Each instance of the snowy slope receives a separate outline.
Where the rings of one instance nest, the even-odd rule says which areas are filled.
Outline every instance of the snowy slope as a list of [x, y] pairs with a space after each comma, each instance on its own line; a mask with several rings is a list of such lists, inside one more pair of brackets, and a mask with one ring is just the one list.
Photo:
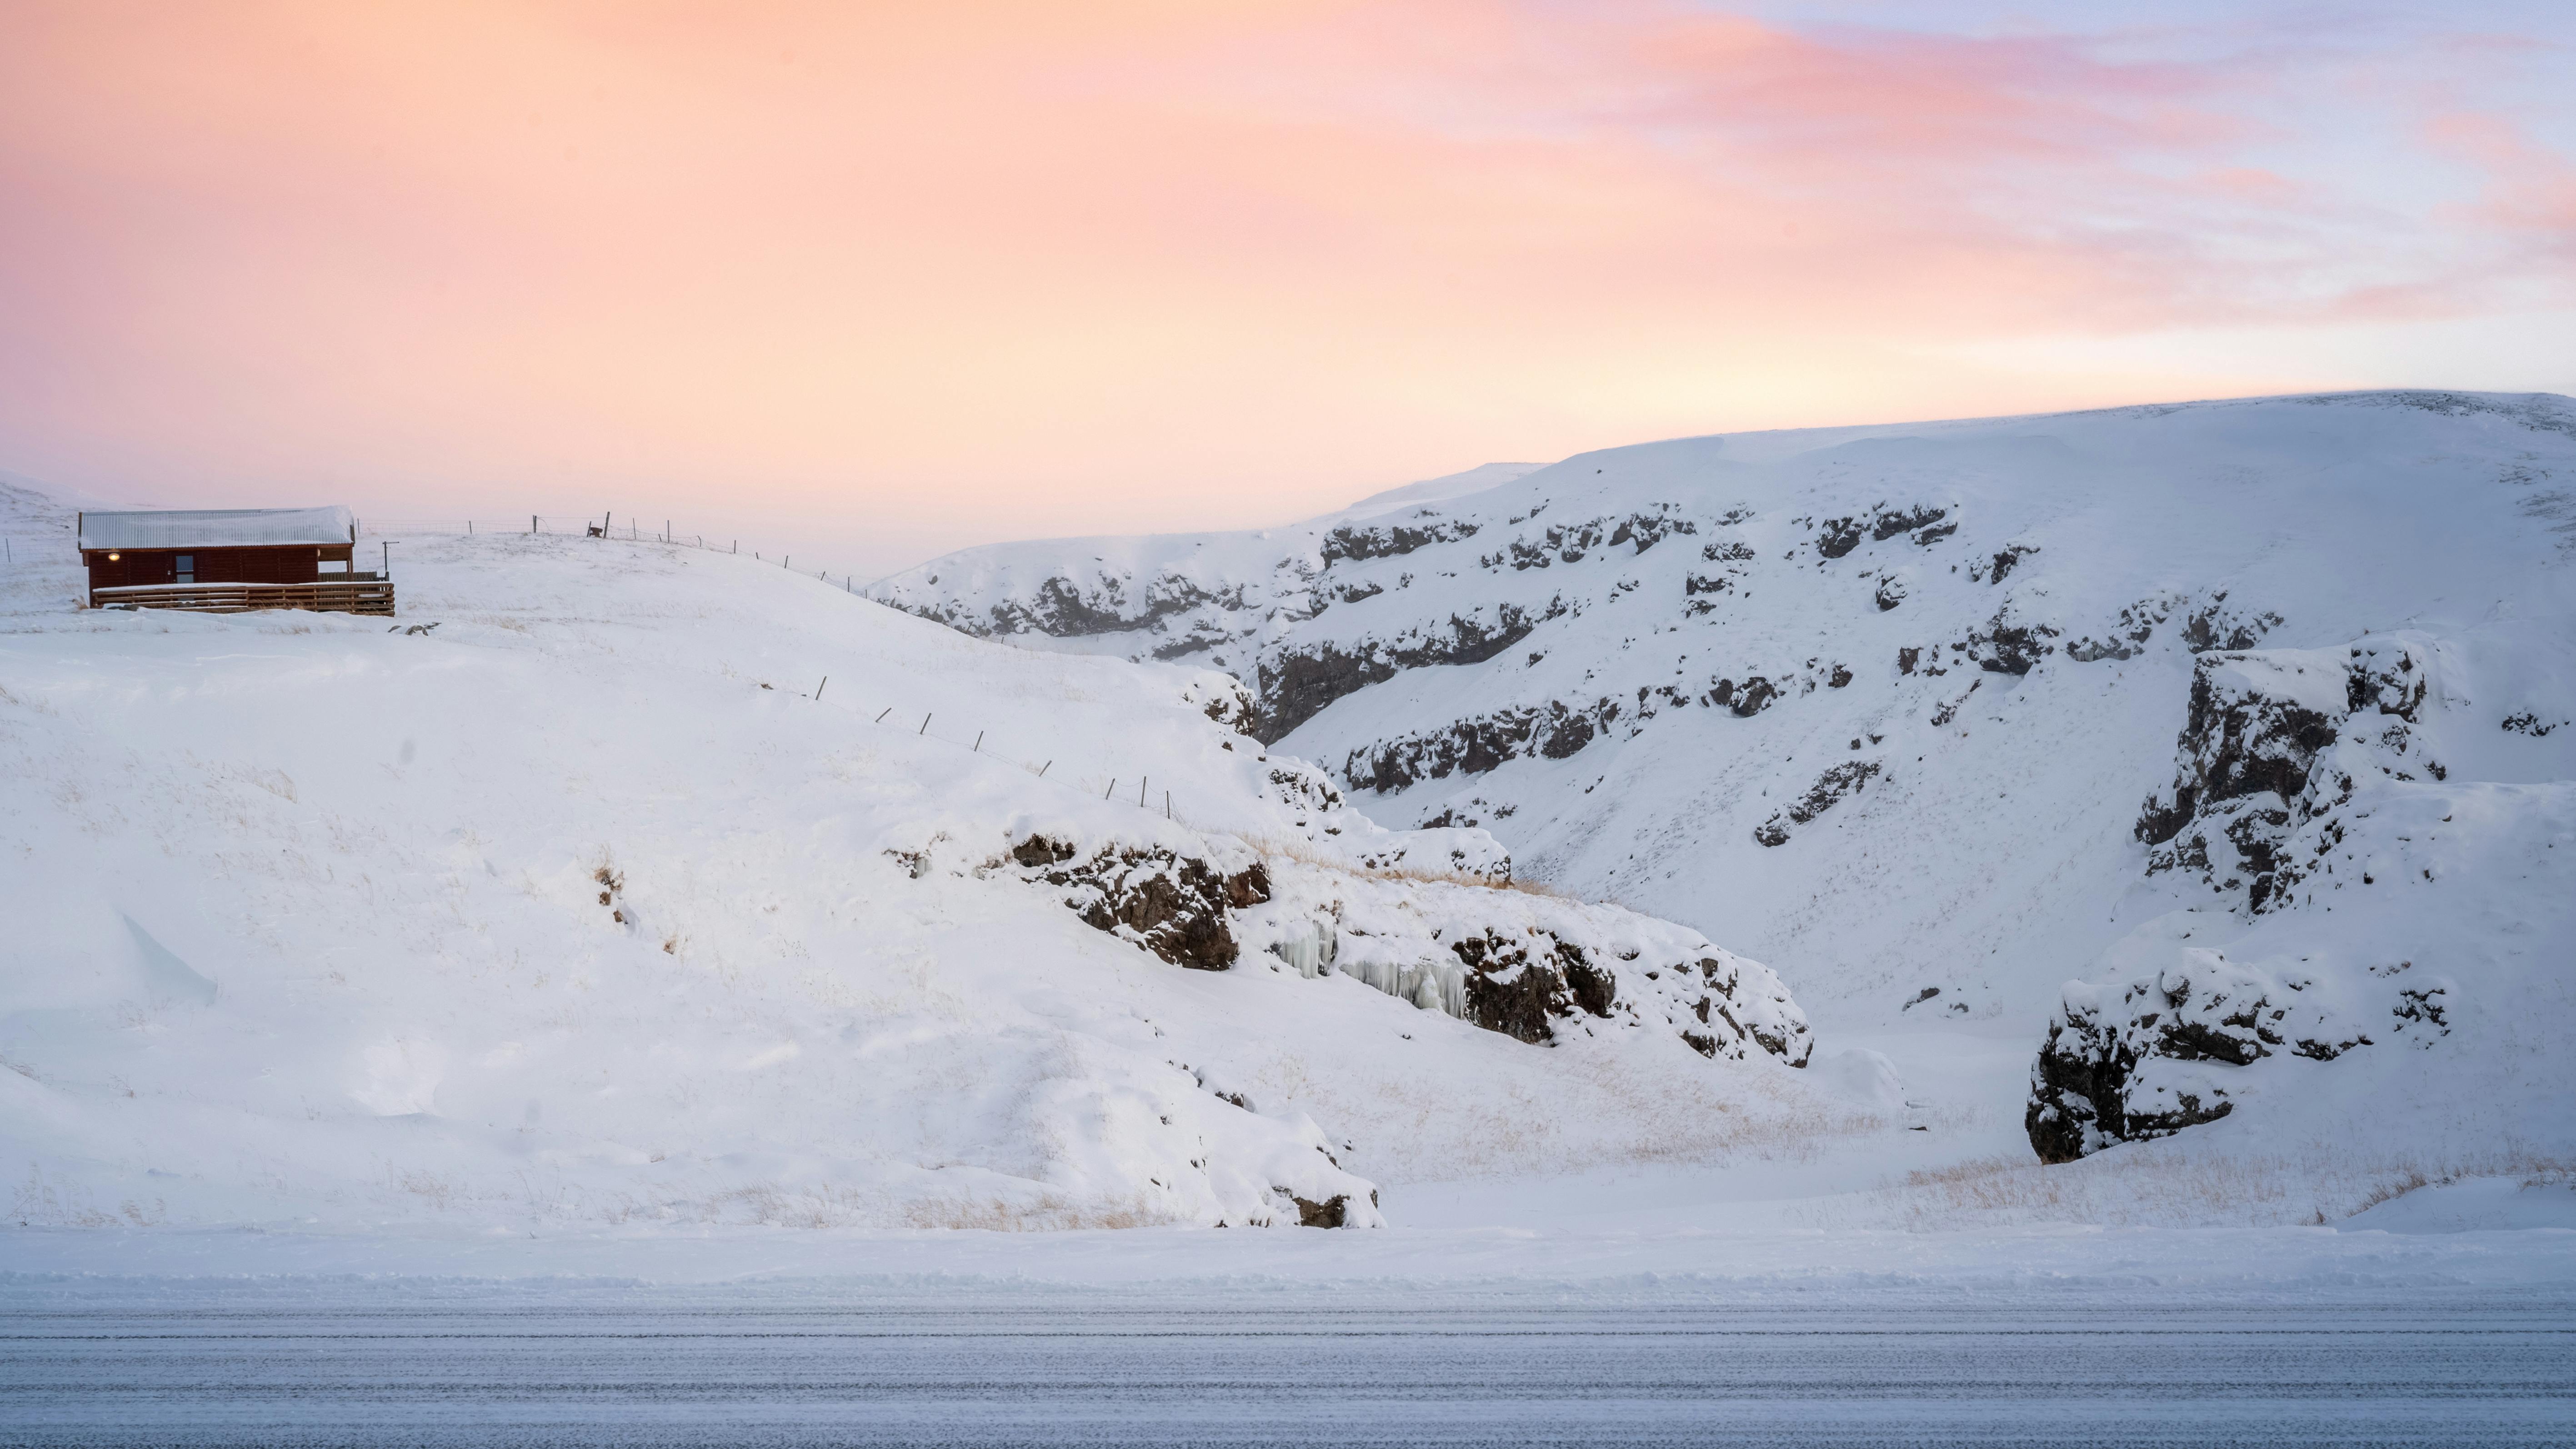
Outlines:
[[1647, 1160], [1746, 1161], [1890, 1124], [1806, 1071], [1808, 1028], [1773, 976], [1685, 926], [1502, 886], [1510, 864], [1482, 830], [1388, 833], [1346, 807], [1320, 773], [1234, 730], [1247, 701], [1220, 672], [1036, 655], [970, 639], [771, 566], [657, 545], [489, 536], [396, 541], [401, 618], [81, 612], [62, 508], [20, 487], [0, 499], [17, 560], [0, 584], [0, 1106], [0, 1158], [18, 1222], [945, 1225], [1376, 1224], [1378, 1184]]
[[[1528, 874], [1695, 925], [1776, 967], [1811, 1008], [1855, 1028], [1942, 1020], [2049, 1044], [2031, 1098], [2033, 1142], [2084, 1149], [2214, 1118], [2230, 1100], [2275, 1099], [2212, 1133], [2357, 1131], [2401, 1101], [2433, 1141], [2454, 1130], [2565, 1147], [2568, 1100], [2550, 1060], [2575, 1024], [2566, 793], [2576, 755], [2576, 404], [2556, 396], [2378, 393], [2145, 407], [2068, 415], [1683, 439], [1582, 455], [1462, 498], [1259, 534], [1011, 545], [952, 556], [876, 585], [877, 596], [964, 629], [1033, 646], [1215, 663], [1256, 690], [1265, 736], [1330, 768], [1366, 809], [1393, 823], [1478, 825], [1500, 836]], [[2238, 770], [2220, 707], [2195, 738], [2196, 689], [2229, 697], [2255, 735], [2297, 715], [2317, 741], [2271, 740], [2280, 769]], [[2439, 684], [2419, 701], [2382, 707], [2387, 662], [2411, 650]], [[2175, 791], [2214, 768], [2222, 779], [2185, 807]], [[2221, 990], [2222, 976], [2204, 950], [2257, 974]], [[2308, 1014], [2316, 1055], [2277, 1028]], [[2279, 1019], [2229, 1027], [2256, 997]], [[2174, 1026], [2203, 1019], [2234, 1046]]]

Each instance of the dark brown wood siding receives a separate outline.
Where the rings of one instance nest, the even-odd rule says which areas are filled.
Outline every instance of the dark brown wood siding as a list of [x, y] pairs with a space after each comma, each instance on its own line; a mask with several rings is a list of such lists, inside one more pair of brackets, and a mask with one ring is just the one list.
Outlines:
[[296, 546], [214, 548], [191, 550], [122, 550], [114, 560], [107, 551], [92, 550], [85, 553], [91, 589], [143, 585], [168, 585], [177, 581], [176, 560], [183, 556], [193, 557], [195, 583], [310, 583], [320, 577], [318, 566], [323, 559], [350, 560], [352, 552], [350, 545]]

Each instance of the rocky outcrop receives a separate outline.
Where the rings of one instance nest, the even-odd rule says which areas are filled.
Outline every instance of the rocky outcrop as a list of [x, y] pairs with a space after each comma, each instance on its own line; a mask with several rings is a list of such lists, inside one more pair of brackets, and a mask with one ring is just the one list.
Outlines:
[[1034, 834], [1013, 848], [1010, 859], [1029, 875], [1066, 892], [1063, 902], [1093, 928], [1121, 936], [1175, 965], [1202, 970], [1227, 970], [1239, 959], [1239, 949], [1226, 917], [1229, 908], [1242, 909], [1270, 899], [1268, 868], [1259, 863], [1225, 876], [1203, 861], [1163, 849], [1105, 847], [1078, 861], [1075, 846]]
[[1586, 706], [1570, 707], [1559, 700], [1542, 707], [1511, 709], [1463, 719], [1432, 733], [1379, 742], [1349, 755], [1342, 768], [1354, 788], [1384, 791], [1400, 790], [1420, 780], [1487, 772], [1513, 758], [1530, 755], [1559, 760], [1578, 753], [1623, 713], [1617, 700], [1599, 699]]
[[2118, 1143], [2156, 1138], [2226, 1116], [2234, 1109], [2232, 1071], [2284, 1051], [2324, 1062], [2372, 1041], [2368, 1035], [2312, 994], [2313, 978], [2279, 976], [2232, 966], [2213, 950], [2184, 950], [2178, 968], [2106, 988], [2070, 983], [2032, 1070], [2024, 1129], [2043, 1162], [2067, 1162]]
[[1577, 1009], [1606, 1018], [1616, 994], [1616, 975], [1589, 960], [1581, 947], [1550, 936], [1541, 937], [1543, 955], [1533, 958], [1530, 940], [1509, 938], [1489, 928], [1485, 934], [1454, 941], [1452, 950], [1469, 971], [1466, 981], [1467, 1019], [1480, 1026], [1535, 1044], [1550, 1039], [1550, 1017], [1569, 1017]]
[[1379, 844], [1354, 848], [1349, 868], [1283, 857], [1224, 871], [1206, 859], [1159, 846], [1109, 845], [1087, 849], [1040, 832], [1027, 835], [979, 871], [1007, 873], [1052, 891], [1085, 922], [1181, 967], [1204, 970], [1241, 969], [1247, 939], [1261, 961], [1309, 978], [1341, 974], [1425, 1010], [1437, 1010], [1527, 1043], [1552, 1044], [1591, 1025], [1613, 1030], [1661, 1026], [1704, 1056], [1739, 1061], [1767, 1055], [1803, 1067], [1813, 1046], [1810, 1028], [1776, 975], [1668, 922], [1509, 890], [1510, 864], [1483, 831], [1452, 828], [1382, 834]]
[[1516, 571], [1579, 563], [1598, 548], [1628, 546], [1633, 554], [1642, 554], [1669, 535], [1698, 533], [1698, 524], [1669, 504], [1658, 509], [1633, 513], [1624, 517], [1605, 516], [1578, 523], [1549, 525], [1508, 543], [1501, 552], [1478, 556], [1478, 566], [1489, 569], [1507, 566]]
[[1405, 555], [1428, 545], [1472, 538], [1481, 526], [1469, 520], [1435, 518], [1427, 522], [1381, 526], [1346, 525], [1332, 529], [1325, 535], [1320, 552], [1326, 563]]
[[2448, 771], [2420, 747], [2412, 732], [2431, 672], [2425, 646], [2396, 638], [2360, 640], [2344, 650], [2205, 653], [2196, 660], [2188, 714], [2176, 744], [2179, 762], [2174, 784], [2145, 800], [2133, 832], [2150, 849], [2147, 872], [2190, 871], [2220, 893], [2240, 893], [2249, 913], [2275, 908], [2315, 872], [2331, 868], [2331, 852], [2344, 831], [2334, 812], [2351, 799], [2356, 772], [2375, 770], [2395, 778], [2443, 777]]
[[1985, 671], [2017, 676], [2027, 675], [2056, 646], [2051, 642], [2061, 631], [2053, 625], [2019, 620], [2010, 604], [1983, 626], [1969, 633], [1965, 642], [1967, 657]]
[[1534, 616], [1514, 605], [1505, 604], [1471, 615], [1452, 615], [1439, 627], [1411, 630], [1391, 639], [1365, 638], [1349, 647], [1328, 643], [1283, 649], [1261, 663], [1258, 670], [1262, 707], [1258, 738], [1273, 743], [1339, 699], [1405, 670], [1435, 664], [1474, 664], [1489, 660], [1523, 639], [1551, 612]]
[[1876, 761], [1848, 761], [1827, 769], [1801, 798], [1769, 817], [1753, 834], [1757, 842], [1769, 848], [1786, 844], [1790, 837], [1790, 826], [1810, 823], [1844, 798], [1861, 790], [1881, 773], [1882, 765]]
[[1947, 509], [1926, 505], [1892, 508], [1882, 505], [1867, 515], [1829, 518], [1816, 525], [1818, 536], [1816, 546], [1819, 556], [1828, 560], [1844, 558], [1859, 547], [1864, 538], [1883, 543], [1899, 534], [1918, 530], [1914, 542], [1925, 547], [1956, 531], [1956, 521], [1937, 527], [1950, 515]]
[[[2338, 649], [2207, 652], [2197, 657], [2173, 784], [2145, 801], [2133, 831], [2148, 848], [2146, 873], [2191, 875], [2249, 919], [2315, 906], [2318, 891], [2377, 885], [2371, 865], [2413, 840], [2402, 830], [2365, 848], [2350, 837], [2372, 816], [2371, 799], [2356, 796], [2366, 778], [2397, 785], [2440, 781], [2447, 773], [2416, 738], [2431, 690], [2435, 651], [2419, 636], [2379, 636]], [[2411, 960], [2373, 965], [2367, 982], [2318, 974], [2306, 964], [2257, 968], [2230, 962], [2218, 951], [2175, 944], [2164, 951], [2170, 963], [2099, 984], [2070, 983], [2033, 1067], [2024, 1127], [2044, 1161], [2068, 1161], [2117, 1143], [2159, 1137], [2230, 1114], [2254, 1064], [2281, 1055], [2326, 1062], [2393, 1033], [2426, 1042], [2448, 1032], [2449, 979], [2413, 975]], [[2407, 871], [2431, 882], [2429, 866]]]

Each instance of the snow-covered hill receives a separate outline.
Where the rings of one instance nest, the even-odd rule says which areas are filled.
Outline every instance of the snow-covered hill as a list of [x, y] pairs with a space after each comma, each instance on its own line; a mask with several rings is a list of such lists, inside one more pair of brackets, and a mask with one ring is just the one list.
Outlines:
[[1250, 702], [1222, 672], [1037, 655], [967, 638], [773, 566], [654, 544], [481, 536], [398, 541], [399, 618], [82, 612], [64, 509], [15, 485], [0, 494], [12, 558], [0, 594], [0, 1158], [18, 1222], [949, 1225], [1374, 1224], [1379, 1183], [1799, 1150], [1831, 1134], [1899, 1129], [1808, 1071], [1809, 1029], [1772, 974], [1684, 926], [1508, 886], [1509, 862], [1481, 829], [1388, 833], [1349, 808], [1320, 772], [1241, 733]]
[[1938, 1019], [2020, 1033], [2038, 1052], [2028, 1107], [2033, 1146], [2059, 1157], [2234, 1114], [2228, 1133], [2347, 1134], [2576, 1145], [2576, 1110], [2556, 1061], [2576, 1020], [2576, 813], [2576, 403], [2557, 397], [2405, 392], [2200, 403], [2053, 416], [1696, 438], [1588, 453], [1467, 493], [1258, 533], [1017, 544], [956, 554], [876, 585], [876, 596], [970, 632], [1047, 648], [1224, 667], [1255, 691], [1262, 738], [1327, 766], [1367, 810], [1395, 823], [1484, 827], [1543, 880], [1692, 924], [1777, 967], [1809, 1007], [1860, 1026]]

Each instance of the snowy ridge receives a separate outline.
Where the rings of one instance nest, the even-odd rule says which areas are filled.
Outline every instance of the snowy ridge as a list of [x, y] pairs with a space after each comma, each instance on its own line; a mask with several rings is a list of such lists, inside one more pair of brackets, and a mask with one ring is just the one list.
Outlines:
[[[1326, 765], [1366, 808], [1393, 821], [1490, 829], [1538, 879], [1696, 925], [1778, 968], [1809, 1006], [1863, 1027], [1940, 1019], [2024, 1033], [2035, 1049], [2031, 1141], [2054, 1156], [2190, 1125], [2225, 1142], [2268, 1131], [2369, 1132], [2372, 1112], [2430, 1140], [2515, 1141], [2545, 1155], [2576, 1147], [2552, 1055], [2576, 1020], [2546, 964], [2576, 952], [2559, 794], [2576, 774], [2576, 472], [2576, 403], [2551, 395], [2384, 392], [2141, 407], [2078, 414], [1684, 439], [1584, 454], [1466, 497], [1255, 536], [1071, 543], [964, 552], [879, 584], [880, 598], [1033, 648], [1205, 660], [1253, 690], [1262, 736]], [[2224, 1100], [2266, 1102], [2216, 1125]]]
[[[59, 555], [0, 576], [0, 888], [21, 908], [0, 957], [0, 1160], [22, 1223], [918, 1226], [1377, 1225], [1380, 1183], [1685, 1155], [1710, 1161], [1886, 1125], [1807, 1078], [1808, 1028], [1775, 977], [1684, 926], [1509, 888], [1510, 860], [1483, 830], [1385, 831], [1318, 772], [1241, 734], [1245, 692], [1220, 672], [1033, 655], [967, 639], [783, 571], [681, 548], [557, 538], [415, 538], [399, 556], [403, 618], [79, 612], [76, 567]], [[51, 504], [23, 490], [7, 497], [12, 538], [64, 536]]]

